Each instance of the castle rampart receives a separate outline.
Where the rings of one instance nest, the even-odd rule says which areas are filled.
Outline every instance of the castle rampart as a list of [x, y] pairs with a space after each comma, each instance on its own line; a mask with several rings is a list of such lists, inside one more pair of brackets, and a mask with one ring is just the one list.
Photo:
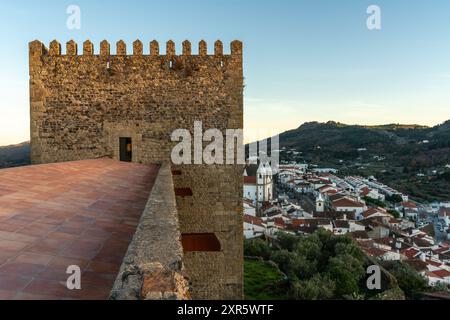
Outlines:
[[[161, 52], [159, 43], [155, 41], [145, 45], [137, 39], [129, 48], [124, 41], [118, 41], [114, 46], [103, 40], [98, 47], [86, 40], [80, 47], [73, 41], [68, 41], [63, 54], [61, 44], [53, 40], [48, 48], [38, 41], [31, 42], [29, 46], [30, 69], [31, 155], [33, 163], [45, 163], [110, 157], [117, 160], [128, 161], [146, 164], [170, 161], [171, 150], [176, 143], [171, 141], [172, 132], [180, 128], [189, 130], [192, 135], [195, 121], [202, 121], [204, 130], [215, 128], [225, 133], [226, 129], [243, 129], [243, 58], [242, 43], [238, 41], [231, 42], [230, 54], [225, 54], [222, 42], [215, 42], [210, 53], [206, 42], [200, 41], [194, 55], [190, 41], [183, 42], [179, 53], [173, 40], [165, 44], [165, 54]], [[241, 298], [243, 294], [242, 199], [242, 177], [243, 167], [239, 165], [174, 165], [174, 188], [179, 191], [176, 198], [182, 234], [188, 239], [205, 239], [202, 235], [215, 236], [221, 248], [203, 250], [189, 250], [184, 253], [184, 263], [193, 288], [193, 298]], [[179, 190], [189, 190], [188, 194]]]

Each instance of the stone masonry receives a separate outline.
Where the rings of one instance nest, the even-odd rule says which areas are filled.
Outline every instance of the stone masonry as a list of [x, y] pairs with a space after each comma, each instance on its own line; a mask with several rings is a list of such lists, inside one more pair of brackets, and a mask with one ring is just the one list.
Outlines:
[[[132, 138], [132, 162], [145, 164], [158, 163], [170, 160], [171, 149], [178, 143], [170, 141], [172, 132], [179, 128], [189, 130], [193, 136], [194, 121], [202, 121], [204, 130], [215, 127], [225, 134], [225, 129], [243, 129], [243, 70], [242, 43], [238, 41], [231, 42], [231, 54], [224, 54], [222, 42], [217, 41], [214, 46], [214, 54], [209, 54], [206, 42], [200, 41], [197, 55], [193, 55], [190, 42], [184, 41], [182, 54], [177, 54], [173, 41], [167, 42], [165, 53], [161, 55], [157, 41], [150, 42], [149, 54], [144, 54], [144, 45], [138, 40], [133, 43], [132, 54], [127, 54], [126, 44], [122, 41], [117, 42], [116, 53], [112, 55], [109, 42], [103, 41], [100, 45], [99, 55], [95, 53], [94, 46], [90, 41], [84, 42], [81, 52], [74, 41], [67, 42], [65, 55], [61, 51], [61, 45], [56, 41], [51, 42], [48, 50], [39, 40], [29, 44], [30, 71], [31, 123], [31, 161], [36, 164], [108, 157], [120, 160], [120, 137]], [[243, 297], [243, 282], [242, 179], [243, 165], [182, 165], [171, 168], [178, 173], [173, 176], [174, 187], [192, 190], [192, 195], [177, 196], [177, 206], [182, 234], [214, 234], [220, 242], [221, 251], [209, 252], [185, 252], [183, 260], [192, 288], [192, 298], [197, 299], [239, 299]]]

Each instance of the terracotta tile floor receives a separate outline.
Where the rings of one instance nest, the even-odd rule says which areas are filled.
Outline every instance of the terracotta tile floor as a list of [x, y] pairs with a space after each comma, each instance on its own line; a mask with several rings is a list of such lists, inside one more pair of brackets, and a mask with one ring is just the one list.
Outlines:
[[[0, 170], [0, 300], [11, 299], [51, 300], [60, 299], [107, 299], [122, 261], [140, 218], [155, 180], [159, 167], [119, 162], [107, 159], [72, 162], [24, 167]], [[82, 290], [69, 291], [65, 284], [68, 277], [66, 270], [69, 265], [78, 265], [82, 271], [81, 283]]]

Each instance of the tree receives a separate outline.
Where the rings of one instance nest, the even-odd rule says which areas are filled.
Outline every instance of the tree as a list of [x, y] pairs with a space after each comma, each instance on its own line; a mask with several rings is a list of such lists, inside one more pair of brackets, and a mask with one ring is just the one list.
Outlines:
[[295, 248], [295, 253], [300, 256], [302, 256], [309, 260], [316, 260], [320, 259], [321, 255], [322, 243], [317, 235], [313, 235], [309, 237], [300, 238]]
[[245, 240], [244, 245], [244, 254], [247, 256], [261, 257], [267, 261], [270, 257], [271, 253], [271, 249], [266, 242], [260, 239], [256, 239], [252, 240]]
[[367, 203], [371, 204], [384, 208], [386, 207], [386, 205], [383, 201], [376, 199], [375, 199], [365, 196], [364, 198], [363, 196], [363, 201], [364, 199]]
[[293, 299], [302, 300], [320, 300], [331, 299], [334, 297], [334, 293], [336, 286], [335, 282], [328, 277], [317, 274], [308, 280], [301, 281], [297, 281], [292, 284], [291, 295]]
[[391, 196], [387, 196], [386, 199], [388, 201], [394, 203], [399, 203], [403, 201], [402, 197], [400, 195], [396, 194], [395, 194]]
[[387, 212], [393, 216], [393, 217], [397, 219], [400, 218], [401, 215], [399, 214], [401, 213], [396, 210], [388, 210]]
[[270, 259], [278, 265], [281, 271], [285, 273], [288, 277], [292, 279], [297, 277], [296, 272], [298, 268], [295, 254], [284, 249], [280, 250], [277, 250], [272, 253]]
[[259, 256], [267, 260], [272, 260], [287, 277], [287, 283], [290, 289], [285, 293], [294, 299], [349, 299], [364, 298], [366, 293], [365, 279], [366, 275], [367, 259], [364, 253], [350, 236], [337, 236], [326, 230], [320, 229], [313, 234], [306, 236], [279, 235], [278, 246], [269, 247], [264, 241], [258, 239], [245, 242], [245, 255]]
[[415, 299], [419, 298], [422, 292], [427, 291], [428, 287], [427, 280], [408, 265], [401, 262], [396, 261], [392, 266], [389, 271], [394, 275], [398, 282], [399, 287], [404, 291], [407, 298], [411, 299]]
[[365, 276], [365, 270], [362, 262], [352, 256], [348, 254], [343, 254], [338, 256], [331, 258], [327, 267], [327, 274], [335, 281], [336, 285], [335, 295], [339, 298], [343, 298], [345, 296], [352, 296], [360, 292], [359, 284], [361, 279]]
[[283, 232], [279, 232], [278, 234], [277, 232], [278, 242], [281, 248], [289, 251], [293, 251], [298, 241], [298, 237]]

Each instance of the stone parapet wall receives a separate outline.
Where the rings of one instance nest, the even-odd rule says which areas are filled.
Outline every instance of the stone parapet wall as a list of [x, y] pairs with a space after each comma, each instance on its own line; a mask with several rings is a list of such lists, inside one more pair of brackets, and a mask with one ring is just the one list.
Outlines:
[[183, 266], [183, 251], [181, 243], [181, 234], [179, 228], [178, 217], [171, 171], [169, 163], [164, 163], [160, 169], [146, 207], [143, 213], [136, 232], [127, 252], [111, 293], [111, 299], [119, 300], [190, 299], [189, 287]]

